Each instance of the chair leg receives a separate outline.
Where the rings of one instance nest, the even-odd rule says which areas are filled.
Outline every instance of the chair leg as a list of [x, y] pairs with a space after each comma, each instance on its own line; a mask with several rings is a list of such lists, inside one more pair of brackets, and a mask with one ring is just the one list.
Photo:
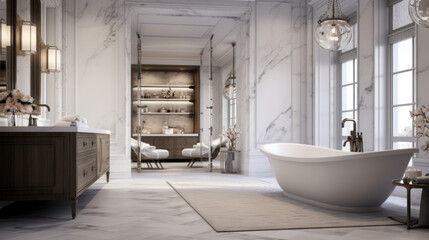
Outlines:
[[193, 165], [194, 167], [195, 159], [192, 159], [192, 162], [190, 166], [189, 165], [190, 169]]
[[163, 166], [159, 160], [156, 160], [160, 166], [161, 169], [164, 169]]

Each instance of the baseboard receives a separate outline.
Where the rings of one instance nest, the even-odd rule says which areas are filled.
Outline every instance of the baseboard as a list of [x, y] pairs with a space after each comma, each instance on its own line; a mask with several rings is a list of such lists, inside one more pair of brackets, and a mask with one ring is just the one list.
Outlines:
[[131, 177], [131, 162], [130, 158], [125, 155], [111, 155], [110, 160], [110, 165], [111, 177], [114, 178]]

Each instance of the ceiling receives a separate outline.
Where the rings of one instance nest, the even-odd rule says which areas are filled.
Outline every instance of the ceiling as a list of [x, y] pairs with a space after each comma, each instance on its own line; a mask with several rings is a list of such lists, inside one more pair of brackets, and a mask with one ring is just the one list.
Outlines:
[[127, 1], [130, 10], [131, 30], [131, 42], [133, 63], [137, 62], [137, 38], [136, 31], [142, 36], [142, 62], [145, 64], [165, 64], [200, 65], [200, 55], [204, 48], [208, 46], [210, 37], [213, 35], [213, 63], [218, 66], [222, 66], [231, 60], [232, 47], [231, 43], [236, 41], [242, 17], [248, 12], [247, 1], [243, 1], [237, 0], [226, 3], [213, 5], [214, 1], [218, 3], [221, 1], [196, 0], [192, 1], [174, 1], [167, 2], [163, 1], [150, 2], [144, 1]]

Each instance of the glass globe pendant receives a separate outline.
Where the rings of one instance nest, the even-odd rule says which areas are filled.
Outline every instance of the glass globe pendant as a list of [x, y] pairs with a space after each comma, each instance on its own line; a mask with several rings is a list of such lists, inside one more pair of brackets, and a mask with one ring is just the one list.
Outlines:
[[236, 90], [235, 75], [234, 77], [231, 73], [231, 76], [227, 79], [224, 90], [223, 94], [226, 99], [231, 100], [236, 99]]
[[230, 77], [226, 80], [224, 89], [223, 94], [226, 99], [231, 100], [236, 99], [236, 95], [237, 89], [236, 85], [235, 68], [235, 50], [234, 52], [235, 47], [235, 43], [236, 42], [232, 43], [233, 50], [233, 54], [232, 71]]
[[429, 28], [429, 0], [410, 0], [408, 6], [409, 14], [412, 20], [417, 24], [424, 27]]
[[349, 24], [349, 17], [342, 14], [339, 4], [338, 0], [329, 0], [327, 10], [324, 14], [320, 16], [316, 30], [315, 35], [315, 39], [319, 46], [325, 49], [333, 51], [337, 51], [345, 48], [350, 42], [352, 37], [352, 33], [351, 28]]

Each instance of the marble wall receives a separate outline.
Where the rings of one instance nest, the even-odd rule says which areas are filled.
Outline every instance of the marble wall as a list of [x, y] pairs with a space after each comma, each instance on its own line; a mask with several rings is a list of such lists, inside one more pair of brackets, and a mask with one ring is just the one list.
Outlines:
[[307, 109], [312, 103], [311, 96], [308, 92], [308, 85], [312, 85], [312, 79], [308, 79], [306, 63], [308, 59], [307, 52], [307, 37], [306, 3], [302, 1], [294, 1], [289, 3], [271, 2], [257, 2], [251, 5], [251, 9], [248, 16], [249, 28], [242, 31], [242, 37], [246, 36], [244, 41], [250, 52], [243, 51], [238, 54], [242, 59], [246, 59], [238, 68], [237, 74], [248, 80], [241, 85], [238, 81], [239, 86], [237, 106], [238, 112], [238, 123], [243, 132], [242, 136], [239, 141], [242, 151], [240, 167], [242, 173], [251, 175], [270, 174], [271, 169], [266, 157], [258, 150], [262, 144], [273, 142], [294, 142], [303, 143], [312, 141], [312, 136], [307, 135], [306, 128], [310, 119], [306, 118]]
[[[428, 94], [429, 86], [429, 56], [427, 53], [427, 44], [429, 41], [429, 29], [420, 26], [416, 26], [416, 43], [417, 47], [416, 52], [417, 64], [416, 68], [417, 86], [417, 106], [425, 105], [425, 106], [429, 105], [429, 92]], [[425, 153], [421, 150], [413, 160], [415, 166], [421, 169], [425, 173], [429, 173], [429, 154]], [[420, 138], [418, 142], [417, 147], [419, 147], [427, 141], [429, 141], [428, 137]]]
[[111, 130], [111, 160], [113, 172], [130, 172], [129, 149], [130, 125], [130, 81], [126, 80], [130, 70], [130, 55], [126, 48], [125, 20], [127, 14], [123, 0], [118, 1], [108, 0], [63, 0], [63, 27], [64, 69], [63, 73], [64, 87], [67, 91], [64, 97], [64, 115], [78, 114], [87, 118], [89, 127]]
[[375, 15], [374, 4], [374, 0], [359, 0], [358, 4], [358, 74], [359, 78], [358, 83], [358, 129], [362, 133], [365, 140], [364, 149], [365, 152], [370, 151], [374, 151], [375, 107], [375, 88], [376, 80], [374, 76], [375, 61], [374, 56], [375, 51], [374, 38], [375, 33], [374, 31], [375, 23], [374, 19]]

